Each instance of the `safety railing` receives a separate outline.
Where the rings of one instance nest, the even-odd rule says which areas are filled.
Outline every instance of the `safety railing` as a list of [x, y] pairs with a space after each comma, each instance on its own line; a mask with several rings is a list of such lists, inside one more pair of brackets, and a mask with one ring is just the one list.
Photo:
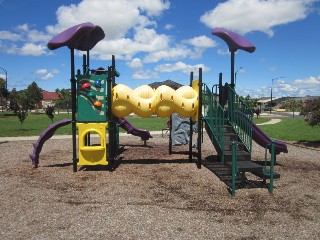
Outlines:
[[229, 85], [228, 88], [228, 106], [227, 104], [228, 119], [231, 125], [243, 143], [247, 150], [251, 153], [252, 145], [252, 118], [253, 114], [252, 110]]
[[206, 127], [210, 129], [211, 133], [211, 140], [216, 146], [217, 144], [220, 151], [219, 155], [221, 156], [221, 161], [224, 162], [224, 110], [219, 103], [219, 99], [217, 98], [217, 94], [214, 94], [209, 88], [206, 84], [203, 84], [203, 100], [204, 112], [203, 114], [206, 126]]

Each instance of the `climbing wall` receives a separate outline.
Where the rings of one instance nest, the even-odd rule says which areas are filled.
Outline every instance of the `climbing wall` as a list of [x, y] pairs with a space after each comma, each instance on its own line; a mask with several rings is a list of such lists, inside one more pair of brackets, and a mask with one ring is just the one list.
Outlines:
[[77, 75], [77, 122], [105, 122], [107, 118], [106, 95], [106, 89], [107, 75], [104, 74], [100, 75]]
[[[184, 145], [189, 143], [190, 139], [190, 118], [186, 118], [182, 117], [175, 113], [171, 115], [172, 124], [172, 129], [171, 134], [172, 144], [173, 146], [178, 145]], [[195, 121], [193, 124], [193, 132], [197, 133], [198, 131], [198, 125]]]

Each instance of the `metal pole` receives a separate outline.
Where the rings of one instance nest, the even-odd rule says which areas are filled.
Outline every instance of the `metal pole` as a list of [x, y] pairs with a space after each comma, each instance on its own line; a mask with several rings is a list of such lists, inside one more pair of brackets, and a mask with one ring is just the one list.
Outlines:
[[199, 68], [199, 81], [198, 83], [199, 91], [198, 116], [198, 137], [197, 141], [198, 155], [197, 167], [200, 169], [201, 168], [202, 152], [201, 154], [202, 148], [201, 150], [202, 138], [202, 122], [203, 118], [202, 113], [202, 68]]
[[235, 76], [234, 71], [235, 55], [235, 53], [233, 50], [231, 53], [231, 87], [233, 90], [235, 85], [234, 80]]
[[272, 95], [273, 83], [274, 79], [272, 79], [271, 93], [271, 97], [270, 108], [270, 113], [271, 115], [272, 105]]
[[74, 56], [74, 49], [70, 49], [71, 61], [71, 78], [70, 80], [71, 84], [71, 88], [72, 106], [72, 133], [73, 153], [73, 172], [77, 172], [77, 161], [76, 142], [76, 99], [77, 101], [76, 94], [76, 82], [75, 75]]
[[271, 115], [272, 105], [272, 96], [273, 84], [274, 80], [277, 80], [281, 78], [285, 78], [281, 76], [282, 77], [277, 77], [273, 79], [272, 78], [271, 92], [271, 99], [270, 103], [271, 103], [270, 109], [270, 113]]
[[[192, 119], [190, 116], [190, 134], [189, 139], [190, 137], [189, 142], [189, 162], [192, 162], [192, 146], [193, 130], [193, 126]], [[193, 76], [193, 72], [191, 72], [190, 75], [190, 86], [192, 87]]]
[[83, 54], [83, 75], [87, 74], [86, 73], [87, 65], [86, 56], [87, 55]]

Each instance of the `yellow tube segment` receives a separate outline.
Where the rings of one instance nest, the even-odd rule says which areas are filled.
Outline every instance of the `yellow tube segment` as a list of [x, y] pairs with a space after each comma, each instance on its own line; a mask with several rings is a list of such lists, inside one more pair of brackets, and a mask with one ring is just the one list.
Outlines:
[[146, 85], [141, 86], [133, 90], [127, 86], [122, 84], [119, 84], [114, 87], [112, 92], [113, 96], [112, 109], [113, 114], [118, 117], [124, 117], [133, 112], [134, 113], [141, 117], [147, 118], [154, 114], [162, 118], [167, 117], [174, 113], [178, 113], [180, 116], [188, 118], [197, 114], [198, 108], [198, 90], [188, 86], [183, 86], [176, 90], [173, 89], [165, 85], [163, 85], [154, 90], [150, 86]]

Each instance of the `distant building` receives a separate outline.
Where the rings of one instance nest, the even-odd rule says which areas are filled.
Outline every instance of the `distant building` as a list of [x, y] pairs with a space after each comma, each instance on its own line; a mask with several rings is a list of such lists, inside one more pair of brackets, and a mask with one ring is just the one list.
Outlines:
[[43, 91], [42, 94], [42, 100], [40, 105], [39, 108], [45, 108], [49, 106], [53, 106], [55, 105], [54, 102], [55, 100], [59, 100], [60, 98], [58, 93], [54, 92]]

